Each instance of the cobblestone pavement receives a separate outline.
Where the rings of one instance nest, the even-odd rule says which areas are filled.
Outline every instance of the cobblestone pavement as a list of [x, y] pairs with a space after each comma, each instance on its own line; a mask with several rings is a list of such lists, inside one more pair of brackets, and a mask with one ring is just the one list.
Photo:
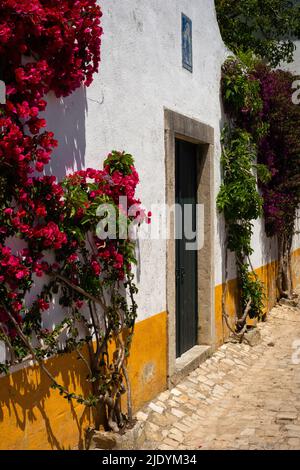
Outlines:
[[[162, 450], [187, 449], [237, 449], [300, 449], [300, 365], [295, 364], [297, 357], [294, 341], [298, 339], [300, 348], [300, 308], [278, 305], [272, 311], [267, 322], [258, 325], [262, 339], [257, 346], [251, 347], [245, 344], [226, 343], [208, 360], [192, 373], [174, 389], [161, 394], [138, 414], [138, 419], [146, 422], [146, 449], [152, 448]], [[300, 352], [298, 358], [300, 363]]]

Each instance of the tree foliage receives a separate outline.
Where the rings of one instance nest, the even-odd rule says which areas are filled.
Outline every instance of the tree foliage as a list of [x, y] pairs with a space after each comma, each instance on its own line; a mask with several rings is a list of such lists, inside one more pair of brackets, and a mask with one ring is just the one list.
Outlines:
[[225, 43], [234, 53], [251, 51], [256, 55], [267, 61], [270, 65], [275, 66], [284, 61], [292, 63], [295, 46], [293, 40], [300, 37], [300, 6], [298, 1], [280, 0], [215, 0], [216, 10], [222, 36]]

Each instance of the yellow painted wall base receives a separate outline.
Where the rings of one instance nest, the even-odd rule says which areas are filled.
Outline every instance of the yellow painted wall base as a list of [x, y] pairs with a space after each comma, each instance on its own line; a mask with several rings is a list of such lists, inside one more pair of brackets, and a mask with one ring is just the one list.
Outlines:
[[[268, 313], [274, 306], [277, 300], [277, 289], [276, 285], [277, 267], [278, 262], [273, 262], [255, 270], [260, 280], [264, 283], [265, 287], [266, 300], [265, 307], [265, 313]], [[216, 339], [216, 347], [220, 346], [229, 335], [229, 331], [222, 318], [222, 300], [225, 284], [215, 287], [215, 317]], [[230, 317], [234, 317], [239, 308], [238, 291], [238, 287], [237, 280], [235, 279], [229, 281], [227, 285], [228, 287], [226, 301], [226, 310]], [[295, 287], [300, 285], [300, 249], [293, 252], [292, 257], [293, 283]]]
[[[59, 395], [59, 392], [50, 388], [50, 382], [43, 372], [37, 366], [25, 368], [6, 377], [0, 379], [0, 450], [45, 449], [72, 449], [77, 446], [83, 449], [85, 429], [93, 423], [92, 411], [75, 403], [69, 403]], [[166, 388], [167, 366], [167, 314], [164, 312], [137, 324], [131, 351], [128, 368], [131, 379], [134, 409], [136, 410]], [[49, 360], [47, 364], [50, 371], [56, 378], [72, 392], [87, 394], [90, 389], [85, 379], [86, 371], [82, 362], [76, 359], [76, 354], [69, 354]]]
[[295, 251], [292, 256], [292, 267], [293, 279], [293, 283], [294, 287], [299, 287], [300, 285], [300, 249], [299, 249]]

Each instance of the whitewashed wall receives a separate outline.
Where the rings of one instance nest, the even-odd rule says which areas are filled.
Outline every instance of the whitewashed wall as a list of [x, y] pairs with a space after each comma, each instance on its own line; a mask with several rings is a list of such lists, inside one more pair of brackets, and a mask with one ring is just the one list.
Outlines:
[[[165, 203], [164, 107], [168, 108], [213, 126], [215, 130], [215, 197], [218, 192], [221, 180], [220, 163], [220, 130], [223, 120], [220, 99], [220, 82], [221, 66], [228, 52], [221, 39], [212, 0], [106, 0], [99, 2], [103, 10], [103, 25], [102, 58], [100, 72], [95, 78], [93, 85], [87, 90], [81, 89], [70, 97], [59, 102], [53, 97], [49, 97], [49, 107], [47, 113], [48, 127], [54, 131], [60, 143], [50, 170], [61, 178], [68, 170], [86, 167], [101, 167], [104, 158], [112, 149], [125, 150], [133, 154], [141, 180], [139, 195], [147, 209], [153, 204]], [[138, 273], [139, 295], [138, 299], [140, 320], [165, 310], [166, 306], [166, 241], [141, 241], [139, 250], [140, 268]], [[194, 70], [192, 74], [182, 68], [181, 47], [181, 12], [193, 20], [193, 48]], [[276, 249], [270, 240], [265, 240], [262, 222], [257, 222], [253, 241], [255, 252], [253, 259], [254, 267], [259, 267], [276, 258]], [[216, 222], [215, 245], [215, 285], [222, 283], [224, 278], [224, 229], [222, 219], [215, 213]], [[230, 277], [235, 277], [233, 262]]]
[[[89, 89], [81, 90], [59, 104], [51, 97], [48, 113], [49, 128], [54, 130], [61, 144], [57, 152], [58, 157], [52, 164], [52, 171], [61, 177], [68, 168], [99, 167], [107, 153], [113, 149], [126, 150], [134, 155], [141, 180], [139, 195], [147, 209], [153, 204], [165, 203], [164, 107], [200, 120], [214, 127], [216, 131], [216, 190], [219, 184], [219, 131], [222, 118], [219, 93], [220, 69], [225, 57], [226, 51], [221, 39], [216, 19], [213, 0], [128, 0], [124, 2], [117, 0], [99, 2], [103, 10], [103, 29], [102, 58], [100, 72]], [[166, 241], [140, 241], [139, 299], [139, 320], [166, 310]], [[182, 11], [193, 20], [193, 48], [194, 70], [193, 75], [182, 68], [181, 46], [181, 15]], [[221, 247], [216, 258], [220, 259]], [[216, 243], [220, 242], [217, 234]]]

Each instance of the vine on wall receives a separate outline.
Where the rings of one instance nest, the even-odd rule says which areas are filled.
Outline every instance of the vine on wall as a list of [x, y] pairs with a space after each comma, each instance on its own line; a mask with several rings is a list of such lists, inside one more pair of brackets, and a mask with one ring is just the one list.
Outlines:
[[[277, 236], [279, 256], [278, 285], [280, 297], [292, 297], [292, 285], [290, 255], [295, 226], [295, 222], [300, 200], [300, 147], [300, 109], [292, 101], [292, 85], [296, 77], [290, 73], [279, 70], [273, 70], [254, 57], [251, 53], [241, 54], [237, 57], [231, 57], [225, 62], [222, 72], [222, 87], [224, 106], [229, 122], [223, 138], [223, 152], [222, 161], [224, 172], [224, 181], [218, 199], [219, 210], [224, 213], [228, 235], [228, 248], [236, 254], [241, 291], [242, 322], [237, 320], [237, 329], [248, 317], [261, 316], [263, 305], [263, 287], [253, 272], [249, 257], [253, 251], [251, 247], [252, 221], [264, 214], [267, 236]], [[256, 175], [257, 174], [262, 196], [258, 193]], [[228, 322], [228, 317], [225, 311], [225, 318]]]
[[[225, 111], [228, 117], [228, 124], [223, 131], [222, 148], [223, 181], [217, 201], [218, 210], [223, 213], [225, 218], [227, 235], [226, 248], [226, 267], [227, 265], [227, 249], [235, 253], [237, 271], [240, 289], [240, 310], [233, 331], [242, 337], [246, 329], [247, 318], [259, 318], [263, 315], [264, 287], [254, 271], [251, 262], [250, 257], [254, 250], [251, 245], [251, 241], [253, 233], [253, 221], [262, 216], [263, 201], [257, 190], [257, 177], [266, 182], [270, 176], [266, 166], [257, 163], [257, 142], [267, 131], [268, 127], [257, 120], [263, 108], [263, 103], [261, 96], [260, 83], [249, 70], [246, 64], [255, 62], [251, 55], [245, 53], [242, 60], [236, 57], [229, 57], [222, 68], [222, 92]], [[230, 328], [228, 315], [226, 311], [227, 273], [226, 271], [226, 287], [223, 297], [223, 313], [225, 321]]]
[[[224, 179], [217, 200], [217, 208], [224, 214], [226, 225], [227, 238], [225, 248], [235, 253], [236, 262], [240, 291], [240, 313], [236, 321], [234, 332], [241, 336], [245, 333], [247, 317], [256, 318], [262, 316], [264, 287], [257, 277], [251, 265], [250, 255], [254, 252], [251, 246], [251, 239], [253, 232], [253, 220], [258, 219], [262, 214], [262, 200], [257, 191], [257, 181], [254, 173], [256, 154], [256, 148], [249, 133], [239, 128], [228, 128], [224, 129], [222, 141], [223, 149], [221, 162], [223, 167]], [[226, 287], [223, 298], [223, 311], [225, 319], [229, 327], [229, 318], [226, 312], [227, 272], [226, 273]], [[226, 260], [226, 271], [227, 269], [227, 258]]]
[[[44, 169], [50, 161], [53, 149], [58, 145], [53, 133], [45, 130], [47, 123], [41, 115], [47, 106], [44, 96], [51, 91], [59, 97], [68, 95], [84, 83], [88, 87], [99, 66], [102, 29], [100, 25], [101, 11], [95, 0], [1, 0], [0, 5], [0, 78], [6, 83], [7, 97], [6, 105], [0, 105], [0, 337], [7, 347], [7, 361], [0, 365], [2, 372], [8, 372], [12, 366], [28, 359], [36, 361], [47, 375], [52, 385], [67, 399], [97, 408], [97, 422], [104, 418], [107, 428], [116, 431], [131, 418], [131, 396], [126, 364], [133, 333], [137, 307], [134, 299], [137, 291], [133, 281], [132, 264], [136, 263], [134, 242], [129, 239], [99, 239], [96, 234], [97, 208], [102, 204], [110, 204], [126, 225], [139, 224], [148, 219], [135, 195], [138, 178], [131, 155], [113, 151], [106, 160], [102, 170], [87, 169], [67, 176], [63, 182], [57, 182], [55, 177], [43, 175]], [[87, 396], [77, 395], [60, 384], [48, 369], [46, 359], [53, 355], [74, 351], [86, 367], [86, 377], [92, 392]], [[63, 320], [49, 331], [44, 328], [42, 319], [53, 311], [53, 300], [58, 298]], [[119, 203], [119, 196], [126, 196], [129, 207], [133, 205], [136, 209], [130, 216]], [[43, 286], [33, 300], [28, 300], [38, 278], [42, 278]], [[127, 391], [128, 413], [126, 419], [121, 410], [121, 396]], [[23, 247], [16, 250], [16, 238]]]

